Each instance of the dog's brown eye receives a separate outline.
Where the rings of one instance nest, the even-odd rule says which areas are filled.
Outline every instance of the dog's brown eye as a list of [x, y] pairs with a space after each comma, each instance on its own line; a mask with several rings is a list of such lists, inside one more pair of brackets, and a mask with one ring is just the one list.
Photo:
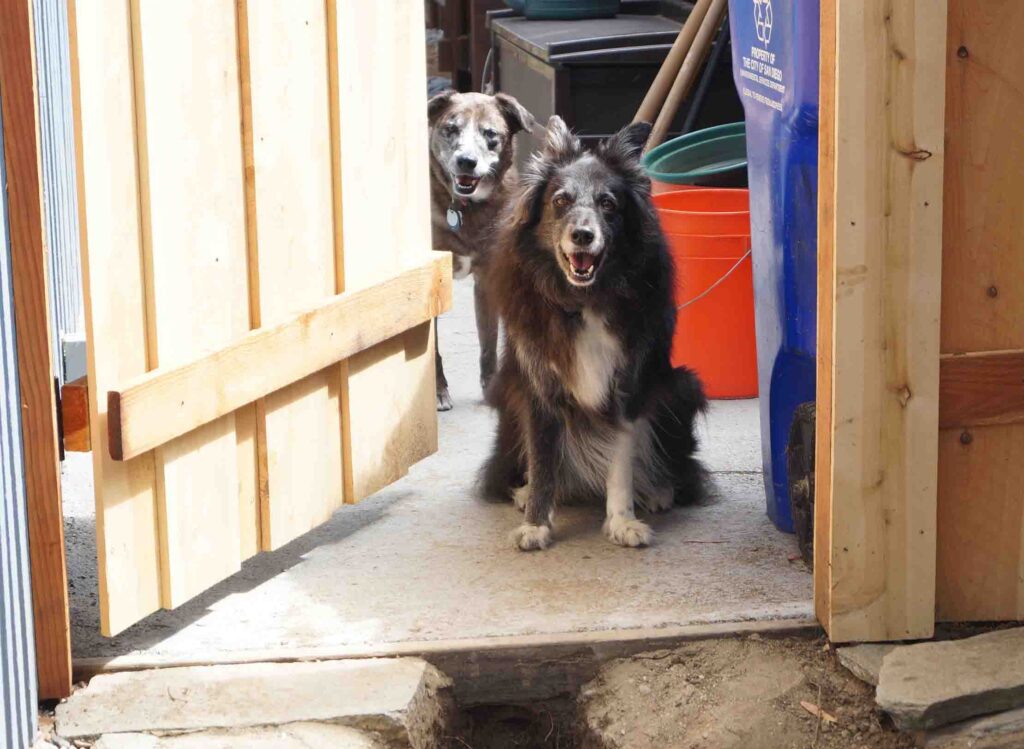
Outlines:
[[566, 195], [562, 194], [559, 194], [554, 197], [553, 202], [554, 206], [560, 209], [564, 208], [569, 205], [570, 201]]
[[607, 212], [613, 212], [616, 210], [617, 206], [614, 200], [610, 198], [606, 197], [600, 200], [600, 205], [601, 209]]

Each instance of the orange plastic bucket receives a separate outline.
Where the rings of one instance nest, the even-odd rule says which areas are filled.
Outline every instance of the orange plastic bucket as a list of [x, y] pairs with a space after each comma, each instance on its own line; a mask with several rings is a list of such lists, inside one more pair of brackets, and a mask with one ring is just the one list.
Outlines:
[[[689, 210], [664, 209], [659, 204], [659, 212], [676, 270], [675, 300], [678, 310], [672, 349], [673, 366], [686, 365], [697, 372], [703, 380], [708, 397], [718, 399], [755, 397], [758, 393], [752, 264], [750, 255], [749, 214], [745, 215], [746, 190], [695, 190], [665, 195], [674, 196], [685, 194], [693, 197], [685, 201], [675, 198], [668, 201], [672, 206], [685, 205]], [[715, 227], [716, 221], [720, 232], [698, 233], [673, 231], [669, 228]], [[729, 233], [736, 226], [746, 229], [745, 233]], [[729, 193], [724, 199], [716, 200], [716, 194]]]
[[669, 234], [716, 236], [750, 236], [749, 193], [747, 189], [710, 189], [702, 188], [663, 193], [653, 196], [654, 203], [659, 212], [663, 230]]

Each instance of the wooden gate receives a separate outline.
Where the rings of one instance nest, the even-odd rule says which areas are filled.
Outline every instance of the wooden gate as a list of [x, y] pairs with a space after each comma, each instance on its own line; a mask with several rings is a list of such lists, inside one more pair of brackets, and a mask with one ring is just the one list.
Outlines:
[[95, 475], [102, 631], [112, 635], [160, 607], [173, 608], [238, 570], [244, 558], [280, 547], [323, 522], [342, 504], [355, 502], [403, 475], [411, 464], [437, 449], [431, 319], [450, 305], [450, 257], [431, 252], [428, 196], [424, 5], [403, 0], [167, 3], [162, 0], [83, 0], [72, 3], [70, 28]]
[[1024, 619], [1024, 275], [1024, 212], [1024, 153], [1018, 124], [1024, 113], [1024, 53], [1018, 40], [1024, 31], [1024, 6], [1016, 0], [866, 0], [822, 0], [821, 126], [820, 130], [818, 435], [816, 477], [815, 594], [817, 614], [834, 641], [928, 638], [936, 621]]

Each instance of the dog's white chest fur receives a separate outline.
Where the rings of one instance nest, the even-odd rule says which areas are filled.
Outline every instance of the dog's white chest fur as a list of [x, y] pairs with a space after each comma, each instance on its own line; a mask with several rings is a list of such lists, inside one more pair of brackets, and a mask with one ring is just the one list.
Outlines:
[[573, 367], [570, 388], [575, 399], [584, 407], [597, 410], [604, 406], [613, 385], [615, 372], [622, 362], [623, 351], [619, 340], [611, 334], [603, 318], [590, 310], [583, 310], [583, 327], [576, 335]]

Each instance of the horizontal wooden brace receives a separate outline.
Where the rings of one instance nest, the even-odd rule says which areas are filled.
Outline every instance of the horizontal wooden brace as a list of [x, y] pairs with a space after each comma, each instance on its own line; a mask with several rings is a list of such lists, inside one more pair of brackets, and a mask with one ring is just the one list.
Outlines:
[[940, 359], [940, 388], [939, 411], [940, 428], [950, 428], [1002, 424], [1024, 421], [1024, 350], [1005, 351], [944, 355]]
[[88, 377], [84, 376], [73, 381], [65, 383], [61, 388], [60, 406], [61, 414], [61, 429], [64, 448], [66, 452], [91, 452], [90, 414], [89, 403], [89, 386]]
[[278, 324], [256, 329], [229, 345], [184, 365], [154, 370], [108, 393], [108, 435], [110, 455], [116, 460], [131, 459], [301, 379], [434, 318], [450, 308], [452, 296], [452, 263], [450, 253], [438, 253], [429, 261], [378, 284], [354, 291], [341, 293]]

